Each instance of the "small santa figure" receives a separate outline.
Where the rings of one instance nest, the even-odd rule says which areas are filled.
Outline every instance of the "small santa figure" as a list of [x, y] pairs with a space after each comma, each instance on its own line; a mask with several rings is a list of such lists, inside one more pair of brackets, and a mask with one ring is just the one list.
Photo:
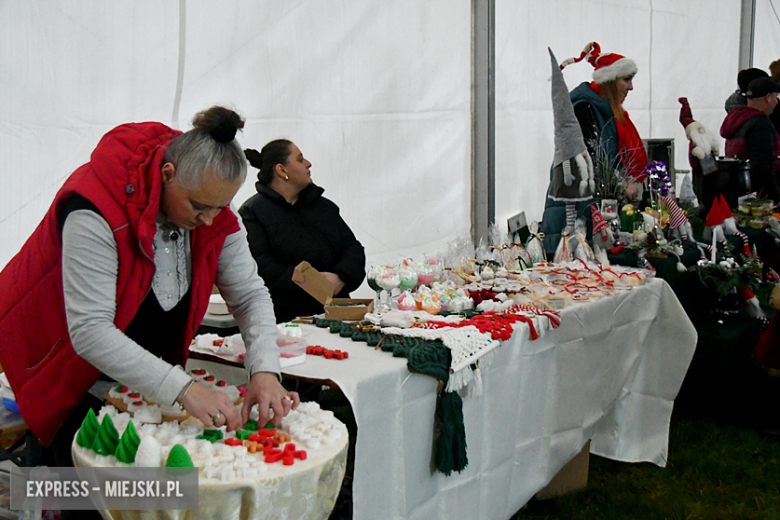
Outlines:
[[717, 140], [714, 134], [702, 125], [703, 124], [693, 119], [691, 110], [688, 101], [686, 97], [681, 97], [677, 100], [681, 103], [680, 117], [680, 121], [685, 130], [687, 139], [689, 140], [689, 160], [693, 173], [709, 173], [718, 168], [712, 156], [717, 156], [719, 152], [719, 148]]
[[613, 232], [594, 202], [591, 206], [593, 226], [592, 237], [593, 245], [608, 249], [612, 248], [615, 241]]
[[609, 267], [610, 263], [606, 252], [614, 247], [615, 241], [613, 232], [609, 225], [597, 207], [595, 203], [590, 205], [592, 214], [592, 219], [593, 229], [592, 240], [594, 255], [599, 264], [605, 268]]
[[742, 241], [743, 246], [741, 251], [744, 256], [752, 256], [748, 238], [746, 234], [739, 231], [737, 227], [735, 219], [731, 210], [722, 194], [719, 194], [717, 198], [713, 202], [713, 206], [716, 202], [720, 208], [720, 213], [723, 219], [723, 228], [726, 236], [734, 236], [739, 237]]
[[712, 240], [714, 245], [715, 242], [720, 242], [725, 246], [727, 243], [725, 236], [725, 229], [724, 220], [726, 218], [722, 212], [720, 203], [719, 203], [721, 196], [719, 196], [714, 199], [706, 218], [705, 227], [703, 234], [703, 239], [707, 241]]
[[752, 252], [749, 245], [748, 236], [737, 230], [733, 215], [724, 197], [722, 193], [713, 199], [712, 205], [708, 214], [703, 235], [703, 239], [707, 241], [712, 241], [711, 245], [707, 244], [701, 244], [709, 250], [712, 256], [712, 262], [715, 262], [716, 243], [720, 242], [725, 250], [727, 250], [728, 244], [726, 238], [729, 235], [739, 237], [742, 241], [742, 254], [746, 256], [752, 256]]

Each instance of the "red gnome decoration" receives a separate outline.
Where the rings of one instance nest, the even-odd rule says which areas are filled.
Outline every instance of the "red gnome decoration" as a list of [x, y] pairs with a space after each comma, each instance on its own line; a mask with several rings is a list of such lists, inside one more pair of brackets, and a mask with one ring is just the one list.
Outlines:
[[715, 136], [699, 122], [693, 119], [691, 110], [688, 101], [686, 97], [681, 97], [677, 99], [681, 103], [680, 116], [680, 122], [685, 130], [686, 136], [689, 141], [689, 161], [694, 175], [700, 175], [704, 173], [710, 173], [716, 170], [717, 166], [712, 155], [717, 155], [719, 150]]

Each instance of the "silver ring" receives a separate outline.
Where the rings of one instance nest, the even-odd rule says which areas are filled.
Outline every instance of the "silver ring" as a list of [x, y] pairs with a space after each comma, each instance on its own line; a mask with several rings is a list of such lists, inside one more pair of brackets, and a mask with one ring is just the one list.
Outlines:
[[217, 420], [222, 417], [222, 416], [221, 412], [217, 412], [216, 414], [211, 417], [213, 423], [216, 423]]

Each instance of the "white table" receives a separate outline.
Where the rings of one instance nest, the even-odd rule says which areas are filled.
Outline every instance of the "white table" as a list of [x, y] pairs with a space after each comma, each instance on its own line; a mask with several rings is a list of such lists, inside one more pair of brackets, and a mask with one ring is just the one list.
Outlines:
[[408, 372], [406, 360], [311, 326], [306, 327], [308, 344], [349, 351], [349, 359], [341, 362], [308, 355], [306, 363], [283, 370], [291, 376], [335, 381], [351, 403], [358, 427], [353, 495], [355, 520], [401, 519], [450, 520], [457, 518], [506, 520], [540, 490], [592, 439], [591, 453], [626, 462], [647, 461], [666, 466], [669, 426], [673, 404], [695, 349], [696, 332], [669, 286], [663, 280], [654, 280], [647, 285], [593, 301], [578, 303], [562, 311], [562, 326], [531, 342], [526, 330], [518, 330], [510, 341], [494, 351], [489, 363], [482, 362], [484, 395], [480, 398], [463, 398], [469, 465], [465, 470], [447, 477], [432, 470], [432, 436], [437, 383], [433, 378]]
[[230, 314], [221, 315], [213, 314], [207, 312], [204, 316], [200, 326], [204, 326], [216, 328], [231, 328], [237, 326], [237, 322], [234, 317]]

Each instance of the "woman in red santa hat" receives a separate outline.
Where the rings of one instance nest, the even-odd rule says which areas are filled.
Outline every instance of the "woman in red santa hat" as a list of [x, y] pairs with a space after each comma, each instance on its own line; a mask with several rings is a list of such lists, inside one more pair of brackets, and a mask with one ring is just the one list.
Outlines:
[[629, 182], [625, 191], [629, 199], [636, 197], [640, 187], [646, 176], [644, 170], [648, 162], [647, 155], [640, 137], [628, 114], [623, 108], [623, 104], [628, 94], [633, 88], [633, 79], [638, 70], [634, 61], [616, 53], [602, 53], [598, 43], [592, 41], [585, 48], [579, 57], [566, 60], [561, 64], [561, 68], [585, 59], [594, 66], [593, 82], [581, 84], [570, 93], [575, 109], [575, 113], [582, 127], [586, 143], [595, 159], [617, 158], [624, 169]]
[[[569, 93], [577, 119], [581, 127], [585, 143], [597, 169], [599, 164], [612, 164], [625, 174], [627, 182], [625, 195], [627, 199], [633, 200], [641, 197], [641, 187], [646, 175], [644, 171], [648, 161], [643, 143], [627, 112], [623, 108], [623, 103], [633, 87], [632, 81], [638, 69], [634, 61], [621, 55], [613, 53], [602, 53], [598, 43], [590, 41], [578, 57], [565, 60], [560, 65], [561, 69], [585, 59], [594, 67], [593, 82], [584, 82]], [[564, 206], [548, 199], [543, 218], [543, 231], [554, 233], [565, 225], [565, 210]], [[578, 209], [578, 213], [592, 202], [585, 201]]]

